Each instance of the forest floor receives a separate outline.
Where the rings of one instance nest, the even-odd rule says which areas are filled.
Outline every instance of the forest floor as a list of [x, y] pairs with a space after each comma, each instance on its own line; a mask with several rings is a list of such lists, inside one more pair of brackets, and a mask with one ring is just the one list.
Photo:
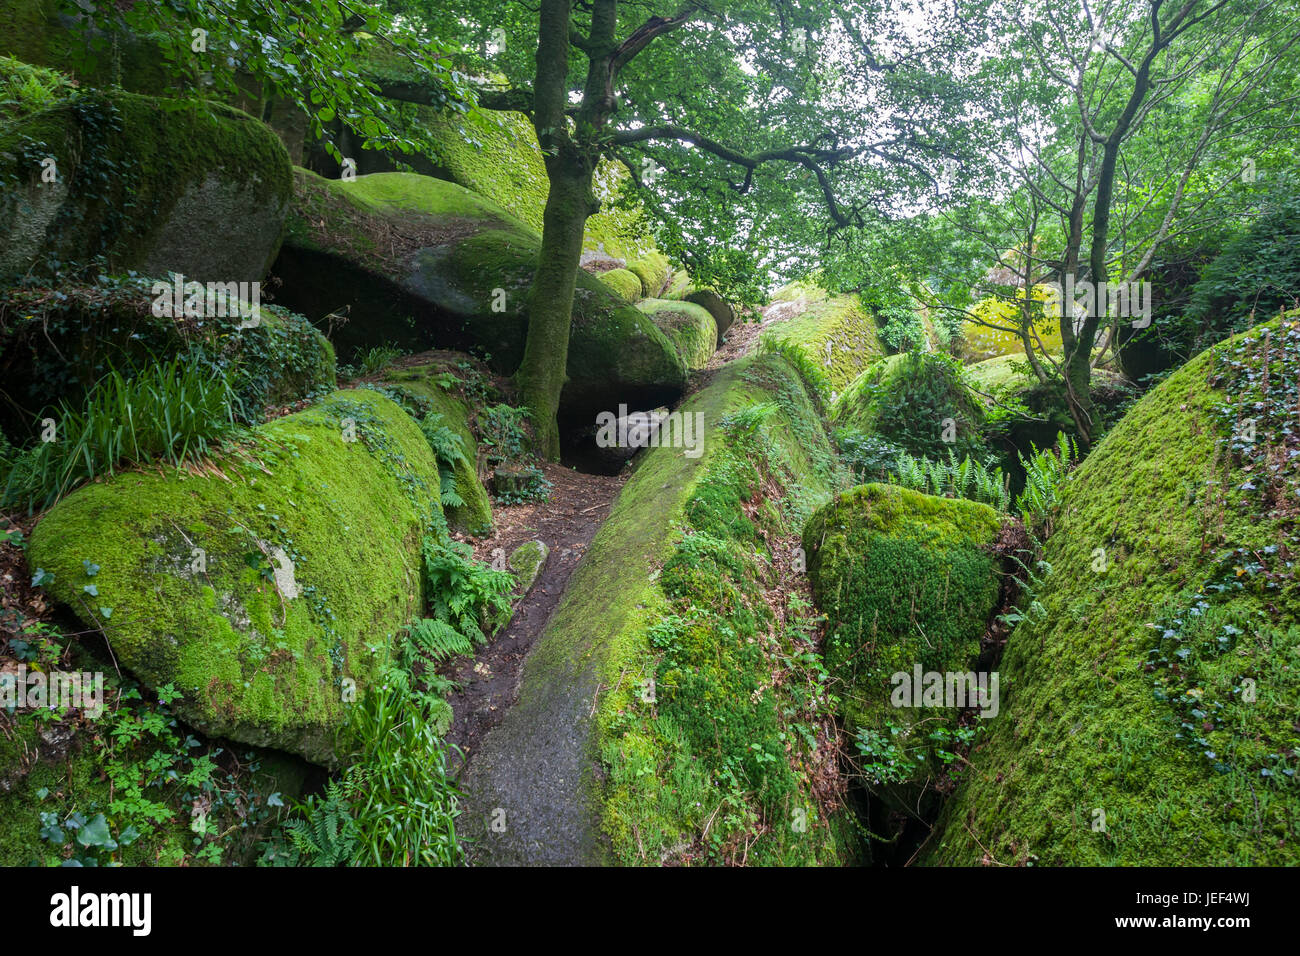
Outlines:
[[455, 717], [445, 740], [461, 752], [451, 751], [454, 768], [471, 759], [481, 739], [497, 725], [517, 699], [525, 656], [545, 628], [566, 590], [568, 581], [595, 535], [608, 516], [617, 495], [626, 480], [626, 473], [615, 476], [585, 474], [555, 463], [542, 463], [541, 467], [552, 488], [546, 501], [513, 506], [495, 505], [493, 536], [474, 541], [475, 558], [490, 564], [500, 548], [506, 556], [523, 543], [537, 539], [546, 545], [550, 553], [530, 590], [517, 603], [511, 621], [476, 656], [452, 661], [442, 673], [459, 687], [448, 699]]
[[[440, 672], [458, 686], [448, 699], [455, 715], [446, 739], [453, 749], [452, 763], [457, 769], [471, 759], [481, 741], [504, 717], [517, 700], [525, 657], [545, 628], [564, 595], [570, 577], [582, 559], [592, 539], [608, 517], [614, 501], [632, 471], [627, 467], [617, 476], [586, 474], [555, 463], [542, 463], [541, 468], [553, 487], [546, 501], [515, 506], [494, 505], [494, 535], [472, 542], [476, 559], [489, 563], [502, 552], [507, 555], [526, 542], [540, 539], [551, 551], [530, 591], [519, 600], [510, 623], [475, 656], [451, 662]], [[705, 386], [719, 369], [752, 351], [764, 326], [761, 322], [736, 321], [706, 368], [692, 378], [687, 395]]]

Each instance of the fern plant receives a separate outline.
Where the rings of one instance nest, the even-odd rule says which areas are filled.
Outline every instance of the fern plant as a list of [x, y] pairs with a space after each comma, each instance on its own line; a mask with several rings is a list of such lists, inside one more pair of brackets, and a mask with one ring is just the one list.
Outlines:
[[440, 499], [443, 506], [458, 507], [465, 505], [464, 499], [456, 491], [454, 470], [456, 466], [467, 463], [462, 436], [447, 425], [441, 415], [436, 412], [431, 411], [419, 422], [421, 430], [437, 458], [440, 476]]
[[[1021, 601], [1026, 605], [1023, 609], [1017, 604], [1010, 607], [1008, 611], [998, 616], [998, 620], [1012, 627], [1026, 621], [1031, 622], [1042, 620], [1047, 614], [1046, 609], [1036, 596], [1046, 578], [1051, 574], [1052, 566], [1045, 560], [1038, 559], [1032, 567], [1014, 554], [1007, 555], [1018, 565], [1023, 576], [1016, 576], [1016, 582], [1020, 587]], [[1036, 548], [1042, 547], [1036, 542]]]
[[342, 787], [334, 780], [327, 785], [324, 797], [313, 795], [299, 807], [301, 815], [285, 823], [284, 832], [288, 839], [288, 864], [296, 866], [327, 867], [345, 866], [351, 863], [358, 847], [357, 824], [351, 813], [349, 802]]
[[441, 662], [457, 655], [473, 653], [474, 648], [469, 638], [463, 633], [442, 620], [425, 618], [419, 621], [409, 629], [409, 637], [414, 647]]
[[892, 480], [895, 484], [939, 497], [960, 498], [988, 504], [1002, 513], [1010, 510], [1010, 495], [1009, 480], [1000, 467], [990, 468], [968, 455], [958, 462], [954, 453], [950, 449], [947, 461], [932, 461], [902, 452], [894, 463]]
[[482, 628], [485, 622], [510, 612], [510, 592], [515, 584], [514, 576], [508, 572], [493, 570], [485, 564], [473, 560], [468, 546], [458, 542], [443, 543], [432, 537], [426, 537], [423, 546], [425, 580], [432, 620], [442, 623], [477, 644], [487, 640]]
[[1026, 474], [1025, 488], [1016, 498], [1016, 507], [1026, 527], [1032, 529], [1043, 537], [1050, 536], [1054, 514], [1060, 502], [1060, 495], [1073, 463], [1078, 457], [1077, 446], [1071, 437], [1061, 433], [1054, 448], [1040, 450], [1031, 444], [1031, 453], [1027, 459], [1022, 453], [1019, 457]]

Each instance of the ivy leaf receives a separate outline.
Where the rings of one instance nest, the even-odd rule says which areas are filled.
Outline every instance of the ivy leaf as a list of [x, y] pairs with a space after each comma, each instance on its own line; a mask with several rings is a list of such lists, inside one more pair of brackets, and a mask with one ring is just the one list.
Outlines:
[[116, 849], [117, 845], [112, 839], [108, 824], [104, 814], [98, 814], [79, 830], [76, 839], [83, 847], [103, 847], [110, 850]]

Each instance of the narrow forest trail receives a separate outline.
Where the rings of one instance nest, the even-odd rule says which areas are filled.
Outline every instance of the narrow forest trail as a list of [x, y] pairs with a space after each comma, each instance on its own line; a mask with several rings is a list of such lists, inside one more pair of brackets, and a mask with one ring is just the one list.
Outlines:
[[[590, 667], [589, 648], [558, 656], [543, 639], [592, 543], [644, 452], [639, 454], [618, 476], [588, 475], [557, 464], [544, 465], [545, 476], [554, 486], [547, 502], [498, 509], [495, 535], [475, 543], [475, 557], [486, 562], [531, 540], [543, 541], [551, 552], [535, 584], [518, 605], [510, 624], [476, 655], [443, 673], [460, 687], [449, 699], [455, 716], [446, 740], [462, 752], [455, 757], [466, 804], [460, 823], [469, 861], [477, 865], [569, 865], [599, 860], [599, 839], [589, 824], [596, 816], [588, 786], [592, 766], [586, 737], [601, 687]], [[768, 321], [735, 324], [707, 367], [694, 375], [678, 405], [702, 389], [724, 368], [753, 351]], [[602, 576], [587, 568], [584, 587], [603, 586]], [[548, 674], [544, 681], [527, 683], [529, 670]], [[593, 620], [583, 628], [599, 632], [608, 622]]]
[[518, 601], [509, 624], [472, 658], [459, 660], [443, 674], [455, 682], [458, 689], [449, 699], [455, 717], [445, 740], [456, 748], [452, 758], [457, 769], [472, 760], [482, 738], [499, 723], [517, 699], [524, 658], [546, 626], [564, 594], [570, 578], [608, 514], [626, 477], [583, 474], [556, 463], [544, 463], [541, 467], [552, 488], [546, 502], [497, 507], [495, 514], [495, 533], [475, 543], [475, 558], [488, 563], [530, 541], [542, 541], [550, 552], [529, 591]]

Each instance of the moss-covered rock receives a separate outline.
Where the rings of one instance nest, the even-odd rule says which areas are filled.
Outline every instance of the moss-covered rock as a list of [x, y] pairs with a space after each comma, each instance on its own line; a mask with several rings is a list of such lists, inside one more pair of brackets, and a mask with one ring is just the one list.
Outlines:
[[464, 504], [446, 507], [447, 520], [452, 528], [477, 536], [490, 534], [492, 529], [491, 499], [480, 476], [480, 447], [474, 427], [475, 406], [459, 387], [461, 380], [448, 359], [394, 369], [385, 374], [384, 381], [425, 403], [460, 438], [464, 459], [453, 466], [456, 493]]
[[668, 282], [660, 296], [666, 299], [681, 300], [686, 299], [688, 295], [696, 290], [696, 286], [689, 273], [685, 269], [675, 268], [671, 270]]
[[658, 297], [666, 287], [671, 270], [671, 265], [667, 257], [661, 253], [654, 251], [637, 260], [628, 263], [627, 269], [638, 277], [641, 282], [643, 296], [649, 298]]
[[685, 301], [698, 305], [704, 308], [713, 316], [718, 334], [718, 343], [721, 344], [723, 337], [735, 321], [735, 309], [716, 292], [710, 289], [692, 290], [683, 297]]
[[800, 285], [778, 292], [764, 319], [771, 325], [762, 333], [765, 339], [789, 343], [801, 349], [807, 358], [823, 368], [833, 393], [841, 393], [860, 374], [885, 354], [873, 318], [855, 295], [830, 296], [822, 290]]
[[[417, 349], [436, 347], [478, 350], [499, 373], [513, 373], [522, 358], [527, 329], [526, 301], [540, 249], [538, 236], [524, 223], [484, 199], [455, 184], [415, 174], [385, 173], [359, 177], [354, 182], [332, 181], [299, 170], [296, 210], [276, 272], [284, 281], [281, 299], [313, 317], [349, 308], [348, 320], [334, 338], [344, 355], [361, 346], [389, 342]], [[671, 401], [684, 389], [686, 371], [671, 341], [643, 313], [617, 299], [598, 277], [579, 270], [561, 413], [582, 416], [620, 400], [642, 406]]]
[[635, 307], [651, 317], [654, 322], [672, 341], [687, 370], [695, 371], [707, 365], [715, 350], [718, 338], [715, 322], [709, 312], [702, 307], [689, 302], [653, 298], [639, 301]]
[[439, 508], [437, 461], [418, 427], [396, 404], [371, 390], [336, 393], [318, 406], [259, 427], [250, 446], [206, 468], [127, 473], [81, 488], [50, 509], [31, 534], [30, 563], [55, 576], [46, 589], [90, 626], [104, 628], [117, 660], [153, 688], [172, 683], [182, 696], [175, 708], [186, 720], [212, 735], [289, 751], [326, 765], [334, 762], [334, 733], [344, 720], [348, 700], [381, 677], [395, 636], [423, 607], [420, 543]]
[[[840, 480], [833, 452], [804, 385], [782, 356], [766, 355], [729, 365], [678, 410], [682, 415], [702, 415], [706, 430], [700, 457], [688, 457], [679, 446], [648, 450], [571, 579], [564, 597], [525, 665], [518, 703], [472, 756], [465, 777], [471, 825], [496, 807], [509, 807], [507, 831], [481, 843], [483, 858], [498, 863], [659, 862], [739, 859], [739, 847], [748, 847], [748, 863], [835, 863], [852, 856], [838, 818], [821, 815], [811, 781], [815, 761], [804, 738], [791, 739], [788, 721], [808, 704], [771, 679], [771, 654], [796, 656], [795, 638], [775, 627], [764, 589], [774, 586], [789, 555], [776, 553], [782, 536], [789, 537]], [[758, 502], [752, 522], [740, 503]], [[714, 816], [720, 800], [732, 811]], [[805, 820], [806, 828], [791, 827], [786, 820]]]
[[1044, 557], [1051, 570], [1033, 595], [1041, 609], [1011, 634], [1002, 663], [1002, 705], [988, 741], [970, 754], [973, 769], [954, 796], [925, 852], [929, 863], [1079, 865], [1296, 865], [1300, 860], [1300, 792], [1296, 779], [1300, 739], [1294, 702], [1300, 698], [1300, 606], [1292, 560], [1297, 455], [1293, 410], [1300, 397], [1300, 322], [1295, 314], [1203, 353], [1144, 397], [1072, 474]]
[[940, 353], [913, 352], [884, 358], [856, 378], [834, 401], [830, 414], [838, 427], [847, 431], [879, 435], [920, 457], [944, 458], [951, 449], [959, 459], [967, 455], [982, 458], [987, 450], [982, 433], [985, 419], [983, 407], [964, 380], [962, 367], [952, 358]]
[[546, 563], [550, 550], [546, 544], [539, 540], [532, 540], [519, 546], [509, 555], [508, 564], [517, 577], [516, 594], [526, 595], [536, 581]]
[[643, 296], [641, 279], [627, 268], [616, 268], [599, 274], [599, 279], [617, 295], [628, 303], [635, 303]]
[[[1023, 298], [1022, 294], [1019, 302], [1007, 297], [989, 297], [975, 304], [970, 311], [977, 322], [969, 318], [961, 326], [962, 348], [966, 360], [976, 362], [1002, 356], [1023, 355], [1023, 340], [1017, 332], [1007, 330], [1017, 328], [1022, 320], [1021, 313]], [[1050, 352], [1059, 352], [1063, 348], [1059, 319], [1050, 315], [1051, 286], [1040, 284], [1034, 288], [1032, 295], [1033, 301], [1044, 305], [1033, 327], [1035, 341]]]
[[[540, 233], [549, 184], [532, 123], [523, 113], [482, 110], [472, 116], [451, 112], [439, 113], [422, 108], [418, 111], [421, 122], [436, 136], [436, 173], [496, 203]], [[608, 206], [587, 219], [583, 249], [591, 256], [628, 262], [656, 252], [644, 214], [637, 209], [619, 209]], [[605, 162], [597, 170], [595, 188], [596, 194], [606, 201], [614, 196], [627, 173], [619, 163]]]
[[951, 742], [935, 740], [934, 731], [941, 727], [951, 731], [957, 723], [954, 708], [919, 709], [920, 700], [897, 707], [894, 675], [905, 674], [910, 689], [913, 673], [971, 673], [1000, 591], [1000, 564], [990, 549], [1002, 526], [996, 511], [986, 505], [965, 500], [939, 498], [891, 485], [867, 484], [841, 494], [814, 515], [802, 533], [817, 605], [829, 618], [823, 656], [837, 686], [846, 727], [862, 751], [877, 792], [891, 793], [905, 803], [917, 796], [910, 785], [892, 791], [893, 786], [923, 783], [942, 768], [934, 750]]
[[335, 357], [331, 343], [302, 316], [275, 305], [260, 304], [255, 325], [237, 314], [238, 308], [232, 301], [229, 315], [180, 319], [153, 315], [153, 280], [103, 277], [94, 285], [20, 286], [0, 291], [0, 377], [6, 381], [7, 402], [0, 404], [0, 420], [15, 437], [29, 435], [42, 410], [64, 399], [76, 408], [87, 390], [112, 368], [128, 376], [161, 358], [182, 354], [211, 368], [214, 374], [227, 374], [241, 403], [244, 421], [259, 422], [266, 407], [290, 404], [335, 385]]
[[86, 264], [101, 256], [110, 271], [165, 275], [172, 271], [198, 281], [260, 281], [278, 250], [292, 189], [291, 168], [283, 145], [267, 127], [243, 112], [214, 104], [172, 102], [116, 91], [90, 91], [0, 128], [0, 275], [50, 272], [53, 262]]

